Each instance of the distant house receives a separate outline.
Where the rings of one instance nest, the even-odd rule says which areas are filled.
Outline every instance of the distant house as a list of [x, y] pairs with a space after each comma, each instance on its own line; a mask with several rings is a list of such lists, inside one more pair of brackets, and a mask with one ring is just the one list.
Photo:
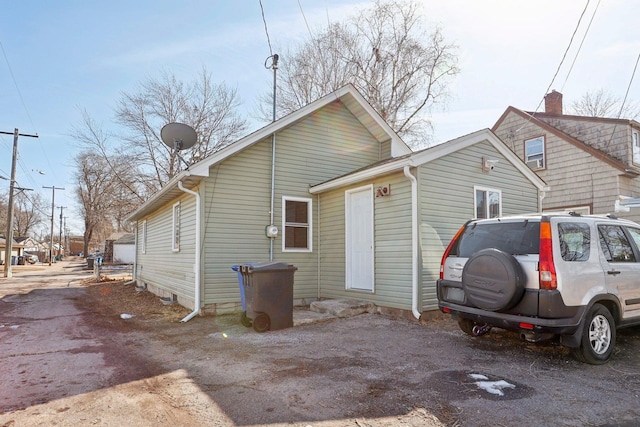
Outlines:
[[[545, 96], [545, 112], [540, 113], [526, 112], [511, 106], [507, 108], [492, 129], [509, 147], [518, 156], [550, 186], [551, 190], [546, 194], [543, 204], [544, 210], [571, 210], [583, 213], [602, 214], [614, 212], [617, 201], [626, 198], [640, 198], [640, 123], [633, 120], [563, 115], [562, 94], [554, 91]], [[618, 212], [618, 216], [640, 222], [640, 208], [631, 208], [630, 212]]]
[[16, 238], [15, 241], [23, 245], [23, 250], [26, 252], [36, 254], [39, 252], [43, 252], [48, 250], [48, 245], [43, 244], [32, 238], [26, 237], [28, 238], [23, 237], [19, 238]]
[[181, 172], [128, 218], [137, 224], [135, 279], [160, 296], [173, 298], [195, 312], [222, 313], [240, 310], [240, 292], [232, 265], [272, 259], [296, 265], [294, 299], [299, 305], [326, 298], [349, 298], [371, 302], [384, 309], [402, 309], [419, 318], [422, 312], [436, 309], [435, 284], [444, 247], [466, 219], [538, 211], [545, 184], [487, 128], [414, 154], [352, 86], [346, 86], [255, 132]]
[[[11, 256], [16, 258], [22, 255], [23, 251], [23, 244], [17, 243], [14, 238], [11, 248]], [[5, 238], [0, 237], [0, 264], [4, 266], [5, 260], [5, 252], [7, 247]]]
[[76, 255], [84, 251], [84, 237], [82, 236], [69, 236], [67, 240], [68, 240], [69, 248], [69, 255]]
[[104, 262], [109, 263], [114, 262], [114, 242], [127, 234], [126, 232], [115, 232], [110, 235], [105, 239], [105, 243], [102, 251], [103, 255]]
[[49, 248], [48, 244], [41, 243], [34, 239], [30, 238], [17, 238], [14, 239], [23, 245], [23, 251], [30, 254], [38, 256], [39, 262], [44, 262], [47, 257], [48, 252]]
[[132, 264], [135, 259], [135, 235], [131, 233], [126, 233], [117, 239], [118, 240], [113, 241], [113, 263], [120, 264]]

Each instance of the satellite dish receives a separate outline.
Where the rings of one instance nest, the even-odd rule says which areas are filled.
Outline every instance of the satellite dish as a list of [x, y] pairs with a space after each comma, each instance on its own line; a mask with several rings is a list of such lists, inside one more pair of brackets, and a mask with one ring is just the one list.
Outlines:
[[167, 146], [178, 151], [190, 148], [197, 142], [197, 135], [194, 129], [186, 124], [178, 123], [168, 123], [161, 130], [161, 139]]

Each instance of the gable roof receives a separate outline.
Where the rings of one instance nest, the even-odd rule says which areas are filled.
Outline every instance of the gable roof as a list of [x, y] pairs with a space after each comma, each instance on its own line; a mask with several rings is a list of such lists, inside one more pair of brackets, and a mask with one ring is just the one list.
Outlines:
[[640, 124], [632, 120], [601, 118], [577, 116], [569, 116], [565, 115], [561, 116], [545, 113], [536, 113], [528, 112], [509, 106], [491, 129], [494, 133], [511, 112], [527, 120], [548, 132], [566, 141], [596, 158], [608, 164], [626, 174], [637, 176], [640, 171], [610, 156], [606, 153], [584, 142], [579, 140], [539, 119], [536, 117], [543, 117], [556, 118], [561, 117], [568, 118], [572, 120], [582, 120], [586, 121], [630, 125], [638, 127]]
[[[16, 242], [16, 241], [14, 238], [13, 241], [14, 243], [10, 246], [13, 248], [20, 248], [24, 247], [24, 245], [20, 243]], [[5, 248], [6, 246], [6, 239], [2, 237], [0, 237], [0, 247]]]
[[447, 155], [478, 143], [487, 141], [508, 160], [535, 186], [541, 191], [547, 189], [546, 183], [537, 175], [489, 129], [483, 129], [475, 132], [423, 150], [394, 159], [389, 159], [351, 173], [311, 187], [310, 191], [312, 194], [321, 193], [336, 188], [352, 184], [388, 173], [402, 171], [406, 166], [416, 167], [441, 158]]
[[262, 140], [295, 124], [312, 113], [334, 102], [341, 102], [371, 134], [374, 138], [380, 142], [391, 140], [391, 153], [392, 157], [404, 155], [413, 152], [363, 97], [353, 85], [349, 84], [275, 121], [218, 151], [200, 162], [194, 164], [171, 179], [165, 186], [155, 193], [142, 205], [128, 216], [128, 221], [135, 221], [173, 200], [184, 193], [179, 189], [178, 184], [181, 180], [184, 187], [192, 188], [198, 185], [202, 179], [208, 177], [210, 167], [257, 143]]
[[135, 234], [131, 233], [123, 233], [121, 237], [114, 241], [114, 244], [135, 244]]

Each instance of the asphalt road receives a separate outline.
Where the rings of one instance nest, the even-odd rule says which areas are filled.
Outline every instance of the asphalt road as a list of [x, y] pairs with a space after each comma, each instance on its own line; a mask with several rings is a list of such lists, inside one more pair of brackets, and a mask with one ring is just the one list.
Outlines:
[[184, 324], [157, 319], [124, 319], [90, 295], [86, 288], [77, 285], [88, 273], [76, 264], [64, 261], [53, 266], [31, 271], [15, 271], [13, 279], [0, 279], [0, 426], [114, 426], [305, 426], [322, 427], [349, 426], [635, 426], [640, 423], [640, 328], [620, 330], [613, 360], [602, 366], [585, 365], [573, 360], [566, 349], [554, 342], [536, 345], [521, 342], [515, 334], [495, 329], [481, 338], [471, 338], [462, 333], [452, 321], [442, 319], [421, 323], [368, 314], [259, 334], [240, 325], [238, 316], [198, 317]]

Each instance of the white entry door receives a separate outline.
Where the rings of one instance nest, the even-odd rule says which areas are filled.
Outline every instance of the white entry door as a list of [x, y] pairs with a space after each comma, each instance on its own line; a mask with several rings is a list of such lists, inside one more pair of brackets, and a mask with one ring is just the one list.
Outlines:
[[373, 186], [369, 185], [345, 192], [346, 218], [346, 288], [374, 292], [374, 255], [373, 210]]

